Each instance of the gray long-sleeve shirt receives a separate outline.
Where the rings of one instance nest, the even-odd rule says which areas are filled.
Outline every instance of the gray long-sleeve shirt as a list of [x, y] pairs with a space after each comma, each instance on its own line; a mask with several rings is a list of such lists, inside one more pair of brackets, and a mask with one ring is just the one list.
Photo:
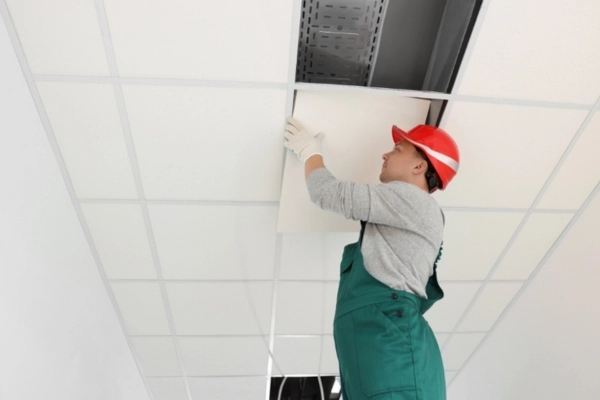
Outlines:
[[426, 298], [426, 285], [433, 272], [433, 266], [441, 244], [443, 235], [443, 218], [441, 209], [433, 197], [428, 193], [415, 185], [399, 181], [377, 184], [365, 184], [338, 180], [325, 168], [320, 168], [313, 171], [307, 178], [307, 186], [312, 201], [322, 209], [342, 214], [348, 219], [367, 221], [361, 247], [366, 270], [375, 278], [392, 288], [409, 292]]

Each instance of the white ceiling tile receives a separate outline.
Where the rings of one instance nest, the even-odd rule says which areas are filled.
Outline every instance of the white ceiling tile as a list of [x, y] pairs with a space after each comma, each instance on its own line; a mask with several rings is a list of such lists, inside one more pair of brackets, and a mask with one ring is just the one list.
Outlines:
[[318, 374], [321, 349], [321, 337], [296, 338], [292, 337], [280, 337], [276, 336], [274, 344], [274, 358], [277, 363], [273, 363], [273, 376], [283, 375], [300, 374], [304, 375], [313, 374]]
[[141, 0], [130, 0], [126, 2], [115, 0], [104, 0], [120, 75], [132, 76], [208, 79], [213, 80], [286, 82], [290, 53], [291, 24], [293, 0], [278, 1], [258, 0], [250, 2], [230, 0], [216, 2], [205, 0], [191, 2], [184, 0], [156, 1], [151, 3]]
[[272, 282], [202, 282], [200, 283], [167, 283], [166, 287], [174, 321], [176, 333], [180, 335], [239, 335], [268, 334], [270, 330], [272, 300]]
[[212, 377], [210, 378], [188, 378], [189, 385], [193, 400], [207, 400], [205, 399], [224, 400], [257, 399], [266, 399], [267, 377]]
[[322, 337], [322, 351], [320, 369], [319, 373], [323, 375], [339, 375], [339, 365], [336, 352], [334, 339], [333, 336], [327, 335]]
[[521, 287], [524, 283], [488, 283], [484, 288], [482, 292], [457, 329], [459, 332], [482, 331], [489, 331]]
[[446, 384], [448, 385], [454, 378], [459, 371], [445, 371], [445, 376]]
[[30, 68], [33, 74], [84, 75], [110, 75], [104, 46], [94, 2], [90, 1], [66, 0], [60, 0], [49, 2], [34, 0], [6, 0], [7, 4]]
[[446, 347], [442, 353], [444, 368], [448, 370], [459, 370], [484, 338], [487, 333], [456, 333], [446, 345]]
[[451, 332], [456, 325], [480, 286], [480, 283], [451, 283], [447, 282], [441, 284], [444, 294], [444, 298], [435, 303], [433, 307], [425, 314], [425, 318], [429, 323], [432, 329], [436, 332]]
[[180, 87], [176, 86], [131, 86], [124, 85], [123, 89], [135, 148], [146, 197], [152, 199], [279, 201], [283, 145], [283, 137], [286, 91], [274, 89]]
[[535, 0], [525, 2], [516, 0], [504, 0], [490, 3], [460, 86], [457, 93], [476, 95], [562, 102], [594, 103], [600, 90], [600, 47], [597, 42], [600, 32], [600, 3], [593, 1], [582, 1], [571, 7], [565, 7], [564, 3]]
[[275, 328], [275, 334], [291, 334], [295, 335], [304, 334], [320, 334], [323, 330], [324, 302], [326, 287], [324, 283], [318, 282], [313, 283], [309, 282], [279, 282], [277, 300], [277, 306]]
[[600, 180], [600, 164], [598, 160], [598, 152], [600, 148], [600, 112], [596, 112], [592, 119], [568, 156], [566, 160], [538, 204], [536, 208], [559, 209], [579, 209], [593, 189]]
[[79, 198], [101, 198], [138, 199], [137, 192], [124, 138], [113, 87], [108, 85], [43, 82], [38, 82], [37, 86], [61, 153], [76, 193]]
[[82, 204], [81, 206], [95, 246], [108, 279], [157, 279], [156, 272], [140, 205], [124, 204], [120, 205], [102, 204]]
[[461, 168], [446, 191], [439, 191], [434, 195], [442, 206], [489, 207], [502, 207], [529, 208], [587, 115], [587, 111], [482, 103], [460, 102], [451, 102], [443, 128], [455, 139], [460, 150]]
[[185, 378], [147, 378], [148, 385], [152, 393], [153, 400], [189, 400], [185, 384]]
[[532, 214], [525, 224], [523, 228], [509, 250], [492, 276], [493, 280], [524, 280], [528, 279], [531, 273], [550, 249], [572, 218], [573, 214]]
[[446, 219], [442, 252], [442, 256], [439, 262], [437, 271], [439, 280], [445, 281], [450, 280], [484, 280], [518, 226], [525, 214], [521, 213], [449, 211], [444, 211]]
[[179, 338], [182, 359], [187, 376], [244, 376], [261, 375], [266, 376], [268, 363], [268, 337], [255, 336], [251, 337], [219, 337]]
[[175, 346], [172, 337], [133, 337], [131, 339], [138, 359], [139, 359], [144, 375], [149, 377], [156, 376], [181, 376], [182, 374], [177, 357]]
[[112, 282], [111, 287], [124, 320], [129, 334], [132, 335], [169, 335], [171, 334], [159, 284], [157, 283]]
[[322, 334], [333, 334], [333, 328], [335, 313], [337, 298], [338, 286], [338, 282], [328, 282], [324, 284], [325, 286], [325, 291], [323, 313], [324, 311], [323, 321]]
[[331, 233], [311, 232], [309, 233], [287, 233], [282, 235], [281, 254], [281, 265], [279, 278], [283, 280], [339, 280], [341, 259], [344, 246], [358, 241], [358, 233]]
[[242, 280], [255, 279], [272, 279], [275, 259], [277, 208], [272, 206], [243, 206], [152, 205], [148, 207], [164, 279]]
[[438, 343], [438, 345], [440, 348], [441, 349], [450, 335], [449, 333], [435, 333], [434, 331], [434, 334]]

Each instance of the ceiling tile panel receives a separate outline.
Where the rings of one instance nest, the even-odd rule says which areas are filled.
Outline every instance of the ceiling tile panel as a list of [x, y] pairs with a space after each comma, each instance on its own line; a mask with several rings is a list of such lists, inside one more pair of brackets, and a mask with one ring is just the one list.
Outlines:
[[131, 0], [125, 2], [116, 0], [104, 0], [116, 58], [120, 74], [124, 76], [158, 77], [237, 81], [283, 82], [287, 80], [290, 46], [292, 10], [293, 0], [270, 1], [258, 0], [250, 2], [230, 0], [218, 1], [201, 0], [192, 2], [184, 0], [155, 1]]
[[139, 359], [144, 375], [149, 377], [156, 376], [181, 376], [182, 372], [177, 357], [175, 346], [172, 337], [133, 337], [132, 342], [138, 359]]
[[181, 205], [152, 205], [148, 207], [164, 279], [242, 280], [255, 279], [273, 279], [273, 272], [275, 256], [277, 208], [272, 206], [233, 206], [229, 205], [215, 206]]
[[446, 384], [448, 385], [454, 378], [458, 372], [459, 371], [445, 371], [445, 376]]
[[467, 313], [464, 319], [457, 329], [459, 332], [482, 331], [487, 331], [491, 330], [496, 321], [514, 297], [524, 283], [487, 283], [483, 290], [471, 309]]
[[571, 220], [573, 216], [572, 214], [544, 214], [532, 214], [525, 224], [523, 228], [509, 250], [492, 276], [492, 280], [524, 280], [528, 279], [531, 273], [538, 265]]
[[137, 194], [113, 87], [113, 85], [38, 82], [37, 86], [61, 153], [76, 193], [79, 198], [138, 199]]
[[56, 0], [51, 2], [35, 0], [6, 0], [7, 4], [30, 68], [33, 74], [82, 75], [106, 76], [110, 75], [104, 46], [95, 6], [93, 1], [63, 0]]
[[266, 399], [267, 377], [213, 377], [211, 378], [188, 378], [189, 385], [193, 400], [202, 400], [206, 399], [223, 400], [258, 399]]
[[450, 335], [449, 333], [434, 333], [437, 341], [440, 348], [441, 349], [447, 340]]
[[322, 233], [286, 233], [282, 235], [281, 254], [281, 266], [279, 278], [283, 280], [339, 280], [341, 258], [344, 246], [358, 241], [358, 233]]
[[279, 282], [278, 291], [275, 331], [276, 334], [298, 335], [301, 334], [320, 334], [323, 332], [324, 316], [324, 299], [327, 288], [324, 283], [298, 282], [291, 282]]
[[187, 376], [241, 376], [266, 375], [268, 362], [268, 337], [255, 336], [251, 337], [225, 337], [179, 338], [182, 358]]
[[456, 333], [449, 341], [446, 345], [446, 347], [442, 353], [444, 368], [448, 370], [459, 370], [484, 338], [487, 333]]
[[600, 3], [595, 1], [579, 1], [566, 8], [563, 2], [503, 0], [490, 2], [487, 12], [459, 88], [454, 92], [462, 94], [561, 102], [594, 103], [600, 91], [600, 46], [596, 43], [600, 33]]
[[127, 330], [130, 335], [167, 335], [171, 334], [159, 284], [157, 283], [114, 282], [110, 284], [125, 323]]
[[200, 283], [167, 283], [166, 287], [173, 316], [176, 333], [180, 335], [257, 335], [268, 334], [270, 330], [272, 287], [272, 282], [202, 282]]
[[98, 253], [108, 279], [156, 279], [157, 276], [140, 205], [124, 204], [119, 205], [111, 204], [82, 204], [81, 207], [90, 230], [94, 245]]
[[339, 365], [336, 352], [334, 339], [333, 336], [327, 335], [322, 336], [322, 350], [320, 370], [319, 373], [323, 375], [339, 375]]
[[325, 288], [324, 306], [323, 310], [324, 314], [322, 332], [324, 334], [333, 334], [333, 326], [335, 314], [337, 298], [338, 286], [338, 282], [328, 282], [324, 284]]
[[451, 283], [447, 282], [441, 284], [444, 294], [444, 299], [438, 302], [425, 314], [425, 318], [429, 323], [432, 329], [436, 332], [451, 332], [456, 325], [480, 286], [480, 283]]
[[458, 174], [446, 191], [436, 192], [436, 196], [441, 205], [449, 206], [529, 208], [587, 115], [587, 111], [466, 102], [452, 102], [447, 115], [447, 120], [443, 127], [457, 142], [461, 156], [461, 166]]
[[185, 378], [147, 378], [146, 380], [151, 391], [154, 400], [189, 400], [185, 384]]
[[579, 209], [600, 180], [600, 162], [598, 162], [598, 153], [600, 149], [600, 112], [596, 112], [559, 171], [538, 204], [536, 208], [559, 209]]
[[292, 337], [280, 337], [276, 336], [274, 344], [274, 357], [276, 362], [273, 365], [273, 376], [297, 374], [308, 375], [317, 375], [319, 367], [321, 350], [321, 337], [296, 338]]
[[278, 89], [218, 88], [164, 86], [124, 86], [123, 90], [146, 197], [151, 199], [216, 200], [247, 201], [278, 201], [282, 168], [283, 138], [286, 92]]
[[444, 211], [446, 219], [442, 255], [438, 267], [438, 279], [443, 281], [454, 280], [484, 280], [518, 226], [525, 214], [504, 212], [500, 213], [486, 212]]

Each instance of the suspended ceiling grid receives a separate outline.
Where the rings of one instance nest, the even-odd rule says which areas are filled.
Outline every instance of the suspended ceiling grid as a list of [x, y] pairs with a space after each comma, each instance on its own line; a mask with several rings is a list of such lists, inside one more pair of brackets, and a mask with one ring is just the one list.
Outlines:
[[[275, 230], [283, 156], [281, 131], [291, 110], [294, 89], [372, 91], [376, 89], [293, 84], [300, 1], [208, 2], [78, 1], [1, 0], [0, 8], [98, 267], [138, 366], [154, 399], [193, 399], [209, 393], [224, 399], [240, 390], [250, 398], [266, 398], [270, 375], [335, 374], [337, 370], [331, 330], [339, 258], [342, 246], [357, 239], [353, 234], [277, 234]], [[594, 157], [600, 147], [600, 74], [599, 28], [600, 4], [581, 1], [571, 7], [546, 2], [484, 1], [452, 95], [402, 91], [406, 96], [449, 99], [441, 126], [451, 132], [461, 147], [462, 169], [449, 190], [435, 195], [447, 215], [444, 252], [439, 273], [447, 297], [426, 315], [441, 345], [449, 384], [518, 298], [599, 189], [600, 169]]]

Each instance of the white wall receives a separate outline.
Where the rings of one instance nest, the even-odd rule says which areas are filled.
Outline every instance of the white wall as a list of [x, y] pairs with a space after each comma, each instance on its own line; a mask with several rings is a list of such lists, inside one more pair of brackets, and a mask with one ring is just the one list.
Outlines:
[[0, 400], [42, 399], [46, 400], [65, 399], [147, 400], [149, 396], [135, 363], [90, 251], [58, 166], [42, 126], [4, 25], [0, 17], [0, 185], [0, 346]]
[[555, 400], [577, 399], [582, 400], [595, 400], [600, 398], [600, 195], [596, 195], [562, 242], [496, 329], [450, 385], [448, 400], [530, 400], [534, 399]]

